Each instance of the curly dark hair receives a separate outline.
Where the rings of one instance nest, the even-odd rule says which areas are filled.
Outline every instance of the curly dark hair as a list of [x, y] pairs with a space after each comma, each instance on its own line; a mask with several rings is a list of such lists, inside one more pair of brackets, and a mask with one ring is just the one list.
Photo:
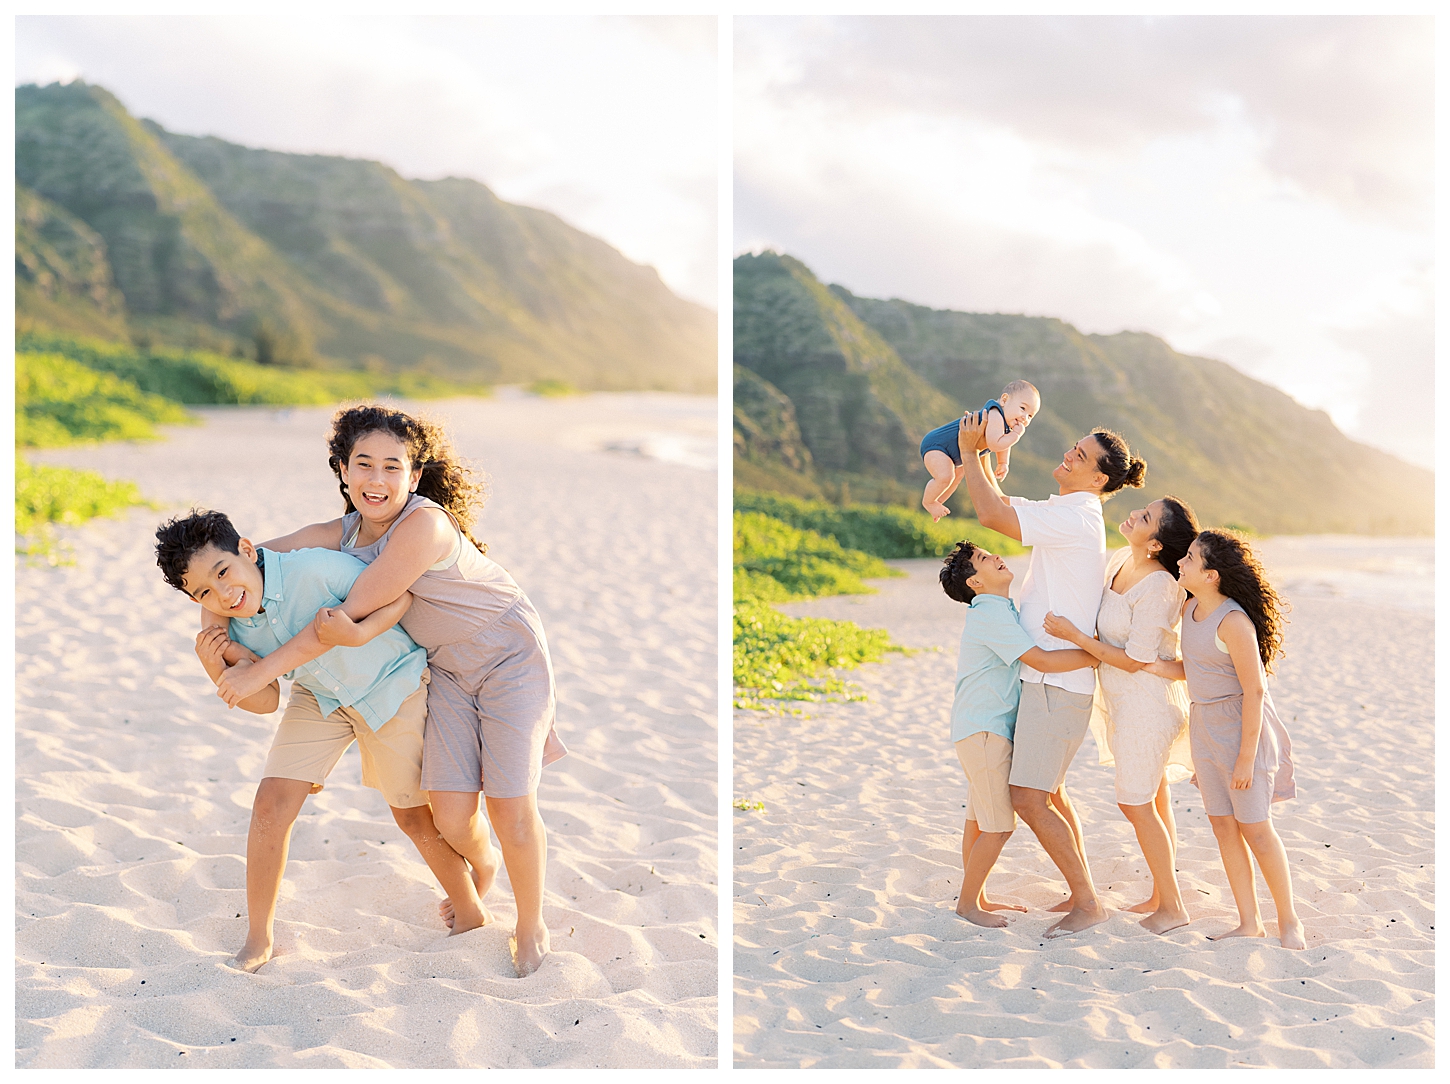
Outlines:
[[1284, 613], [1289, 607], [1272, 586], [1261, 562], [1246, 540], [1234, 531], [1211, 528], [1200, 533], [1197, 538], [1204, 568], [1219, 573], [1219, 592], [1242, 606], [1255, 627], [1260, 656], [1266, 673], [1273, 673], [1275, 660], [1282, 655]]
[[1154, 538], [1162, 547], [1155, 557], [1158, 562], [1177, 579], [1180, 573], [1178, 562], [1186, 553], [1199, 532], [1199, 524], [1191, 508], [1174, 496], [1166, 495], [1161, 499], [1164, 507]]
[[973, 559], [978, 551], [976, 546], [968, 540], [961, 540], [944, 560], [939, 576], [939, 580], [944, 591], [950, 599], [969, 605], [978, 593], [965, 582], [976, 573]]
[[189, 594], [183, 584], [183, 579], [195, 554], [211, 545], [233, 554], [240, 553], [240, 535], [228, 517], [220, 512], [193, 508], [188, 515], [174, 517], [161, 525], [155, 532], [157, 564], [167, 582], [179, 591]]
[[342, 479], [341, 467], [348, 462], [358, 440], [369, 433], [382, 431], [392, 435], [406, 447], [412, 470], [422, 470], [416, 493], [435, 502], [451, 514], [466, 537], [483, 553], [487, 547], [472, 535], [472, 529], [486, 493], [484, 480], [459, 460], [443, 427], [435, 422], [377, 404], [360, 404], [341, 409], [334, 417], [332, 432], [328, 439], [329, 465], [337, 477], [346, 512], [356, 511]]
[[1108, 482], [1101, 492], [1105, 498], [1126, 486], [1137, 488], [1143, 486], [1146, 478], [1147, 464], [1143, 458], [1132, 456], [1125, 440], [1117, 432], [1097, 427], [1091, 433], [1102, 450], [1096, 468], [1108, 478]]

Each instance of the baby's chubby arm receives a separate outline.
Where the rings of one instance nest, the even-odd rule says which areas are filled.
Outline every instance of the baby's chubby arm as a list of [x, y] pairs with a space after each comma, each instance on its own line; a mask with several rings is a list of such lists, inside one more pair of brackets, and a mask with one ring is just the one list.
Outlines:
[[1018, 442], [1025, 431], [1025, 426], [1007, 427], [1003, 416], [995, 410], [989, 410], [987, 419], [985, 436], [987, 448], [997, 454], [999, 462], [1006, 462], [1010, 448]]
[[[220, 685], [228, 670], [238, 666], [247, 667], [260, 658], [247, 648], [228, 639], [225, 626], [212, 625], [205, 628], [197, 635], [195, 645], [196, 653], [208, 675], [214, 683]], [[260, 690], [238, 701], [236, 705], [256, 714], [269, 714], [276, 710], [280, 700], [279, 683], [275, 681]], [[235, 661], [229, 661], [228, 655], [235, 656]]]

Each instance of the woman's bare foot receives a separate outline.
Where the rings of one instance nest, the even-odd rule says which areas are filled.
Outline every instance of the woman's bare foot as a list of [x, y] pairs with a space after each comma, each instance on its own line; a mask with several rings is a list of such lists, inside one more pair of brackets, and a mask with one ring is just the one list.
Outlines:
[[509, 942], [510, 950], [518, 977], [523, 978], [537, 971], [550, 949], [548, 929], [542, 923], [535, 931], [527, 932], [516, 930], [515, 936]]
[[1008, 924], [1005, 919], [974, 906], [969, 906], [964, 910], [959, 906], [956, 911], [959, 916], [977, 925], [990, 928], [1005, 928]]
[[1187, 925], [1191, 919], [1184, 908], [1175, 909], [1159, 908], [1140, 921], [1140, 925], [1154, 934], [1162, 934], [1174, 929]]
[[[980, 895], [977, 901], [977, 909], [984, 911], [996, 911], [1007, 910], [1027, 913], [1028, 907], [1019, 904], [999, 902], [988, 899], [984, 895]], [[959, 909], [957, 914], [963, 914]]]
[[255, 972], [272, 958], [273, 952], [273, 943], [269, 940], [263, 941], [259, 940], [255, 942], [250, 938], [235, 956], [228, 961], [228, 966], [249, 973]]
[[1296, 918], [1289, 923], [1280, 922], [1280, 938], [1282, 946], [1289, 949], [1301, 950], [1306, 948], [1305, 931], [1302, 923]]
[[1123, 909], [1127, 912], [1145, 914], [1150, 914], [1160, 910], [1160, 899], [1159, 894], [1155, 891], [1149, 899]]
[[1095, 899], [1090, 907], [1073, 908], [1060, 920], [1045, 932], [1044, 937], [1051, 939], [1083, 931], [1097, 924], [1107, 921], [1110, 916], [1108, 911]]
[[1208, 937], [1209, 941], [1218, 941], [1230, 938], [1241, 937], [1262, 937], [1266, 936], [1265, 929], [1260, 921], [1252, 923], [1245, 923], [1225, 933]]

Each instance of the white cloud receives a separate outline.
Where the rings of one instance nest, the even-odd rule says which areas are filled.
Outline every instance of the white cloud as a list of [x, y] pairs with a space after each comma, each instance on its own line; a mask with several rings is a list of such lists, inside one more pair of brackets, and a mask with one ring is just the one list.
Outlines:
[[632, 259], [653, 265], [678, 293], [713, 307], [716, 302], [716, 77], [714, 18], [689, 16], [606, 18], [475, 15], [405, 16], [362, 10], [346, 17], [306, 7], [293, 17], [177, 15], [23, 17], [17, 20], [17, 79], [47, 81], [63, 69], [112, 90], [133, 112], [188, 134], [211, 134], [257, 147], [380, 159], [409, 177], [468, 176], [482, 181], [507, 200], [543, 207], [616, 246]]

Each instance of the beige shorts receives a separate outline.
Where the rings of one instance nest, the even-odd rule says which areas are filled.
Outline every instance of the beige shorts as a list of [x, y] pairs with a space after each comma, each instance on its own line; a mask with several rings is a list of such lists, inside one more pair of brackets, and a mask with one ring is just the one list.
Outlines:
[[427, 796], [420, 786], [429, 675], [425, 669], [420, 687], [403, 701], [394, 717], [375, 732], [355, 709], [343, 707], [324, 717], [312, 691], [294, 682], [285, 712], [279, 725], [261, 775], [275, 777], [322, 784], [354, 740], [358, 741], [364, 785], [380, 791], [391, 807], [412, 808], [427, 804]]
[[969, 735], [954, 744], [956, 753], [970, 785], [970, 792], [966, 819], [975, 821], [982, 832], [1012, 832], [1017, 825], [1010, 794], [1009, 783], [1013, 754], [1013, 743], [1000, 735], [984, 731]]
[[1016, 723], [1010, 785], [1052, 792], [1062, 786], [1067, 769], [1086, 736], [1090, 720], [1093, 698], [1091, 693], [1074, 693], [1045, 683], [1023, 681]]

